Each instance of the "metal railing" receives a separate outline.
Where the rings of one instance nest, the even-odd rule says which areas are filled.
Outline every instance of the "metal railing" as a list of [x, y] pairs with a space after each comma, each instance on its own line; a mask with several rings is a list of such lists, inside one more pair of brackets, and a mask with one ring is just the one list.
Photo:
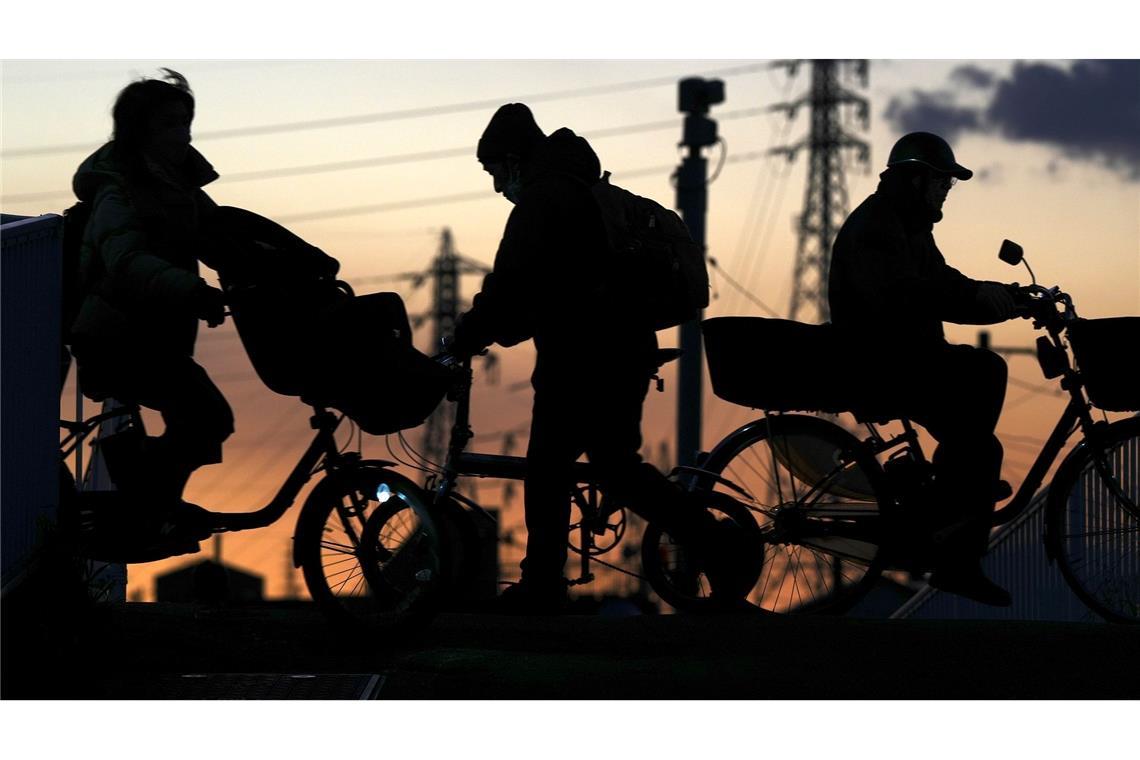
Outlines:
[[[1022, 515], [993, 534], [983, 565], [986, 575], [1011, 593], [1014, 601], [1010, 608], [1000, 608], [984, 605], [925, 586], [891, 615], [891, 619], [1006, 619], [1060, 621], [1101, 622], [1101, 618], [1091, 611], [1079, 600], [1066, 583], [1058, 566], [1047, 558], [1044, 543], [1046, 489], [1036, 496]], [[1099, 484], [1095, 472], [1091, 470], [1083, 474], [1071, 498], [1084, 500], [1087, 521], [1102, 530], [1121, 518], [1119, 510], [1111, 506], [1110, 497]], [[1127, 558], [1117, 571], [1131, 578], [1140, 573], [1140, 552], [1122, 553], [1112, 541], [1086, 546], [1084, 550], [1094, 558], [1096, 551], [1111, 555], [1115, 566], [1123, 553]], [[1140, 447], [1134, 439], [1116, 451], [1117, 471], [1125, 473], [1125, 482], [1135, 484], [1140, 474]]]

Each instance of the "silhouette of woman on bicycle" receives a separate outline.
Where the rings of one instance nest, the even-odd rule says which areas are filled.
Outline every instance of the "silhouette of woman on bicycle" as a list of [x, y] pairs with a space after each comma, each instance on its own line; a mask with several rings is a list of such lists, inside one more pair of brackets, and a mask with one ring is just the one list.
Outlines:
[[112, 398], [158, 410], [166, 423], [163, 435], [147, 438], [129, 455], [135, 466], [116, 477], [119, 489], [152, 501], [155, 522], [185, 539], [209, 536], [204, 511], [180, 501], [189, 475], [200, 466], [222, 461], [222, 444], [233, 432], [233, 414], [223, 395], [193, 357], [199, 319], [214, 327], [224, 321], [224, 295], [198, 276], [198, 263], [207, 253], [202, 232], [205, 220], [217, 207], [201, 188], [219, 176], [190, 143], [195, 100], [186, 80], [176, 72], [164, 68], [165, 79], [141, 79], [121, 90], [113, 108], [114, 138], [81, 163], [72, 182], [77, 197], [91, 206], [82, 241], [80, 264], [81, 305], [69, 332], [83, 394], [95, 400]]

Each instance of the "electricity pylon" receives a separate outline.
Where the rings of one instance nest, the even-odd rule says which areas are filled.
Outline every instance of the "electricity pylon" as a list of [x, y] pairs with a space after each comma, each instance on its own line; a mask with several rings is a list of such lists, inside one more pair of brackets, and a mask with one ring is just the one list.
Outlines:
[[[776, 105], [772, 109], [785, 111], [793, 119], [800, 108], [809, 107], [811, 112], [811, 128], [808, 137], [793, 145], [776, 148], [771, 152], [786, 155], [789, 161], [794, 160], [799, 151], [807, 149], [809, 153], [809, 174], [803, 209], [798, 222], [798, 243], [794, 269], [789, 318], [820, 322], [829, 321], [828, 284], [832, 243], [849, 209], [843, 161], [843, 150], [854, 150], [858, 162], [869, 165], [869, 144], [849, 134], [841, 125], [842, 108], [853, 105], [865, 131], [869, 123], [869, 101], [840, 86], [840, 72], [844, 67], [854, 72], [863, 87], [867, 85], [868, 61], [812, 60], [811, 91], [798, 100]], [[802, 61], [784, 61], [776, 64], [788, 68], [793, 75]]]

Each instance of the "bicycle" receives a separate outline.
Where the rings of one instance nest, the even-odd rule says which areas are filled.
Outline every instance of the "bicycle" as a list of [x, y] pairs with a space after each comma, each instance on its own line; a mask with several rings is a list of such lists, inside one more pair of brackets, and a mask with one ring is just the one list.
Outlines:
[[[528, 471], [525, 457], [468, 452], [464, 449], [474, 436], [470, 425], [471, 389], [474, 375], [469, 361], [456, 361], [445, 353], [440, 360], [456, 368], [458, 380], [448, 398], [457, 405], [446, 458], [431, 474], [425, 487], [433, 491], [433, 513], [438, 516], [451, 571], [445, 584], [455, 596], [462, 597], [460, 585], [474, 578], [478, 554], [482, 550], [473, 521], [477, 520], [496, 521], [478, 502], [456, 491], [459, 476], [523, 481]], [[687, 563], [688, 574], [684, 577], [655, 575], [653, 557], [643, 577], [600, 558], [620, 544], [627, 527], [627, 507], [614, 499], [607, 499], [599, 482], [597, 468], [589, 462], [577, 462], [573, 468], [574, 483], [570, 493], [573, 517], [568, 529], [568, 549], [579, 558], [577, 574], [566, 582], [572, 587], [587, 584], [596, 579], [591, 564], [597, 563], [616, 571], [644, 578], [661, 598], [679, 610], [716, 611], [732, 604], [732, 594], [711, 598], [708, 577], [692, 562]], [[734, 521], [749, 534], [758, 534], [755, 522], [746, 508], [736, 500], [712, 493], [704, 507], [714, 512], [716, 519]], [[685, 542], [662, 533], [653, 523], [647, 524], [646, 535], [665, 535], [678, 552], [685, 552]], [[681, 351], [669, 348], [658, 352], [658, 368], [678, 357]], [[369, 529], [381, 532], [389, 527], [379, 515]], [[745, 578], [740, 594], [754, 583], [756, 578]], [[644, 550], [641, 559], [647, 564]]]
[[[748, 599], [765, 610], [782, 613], [842, 613], [865, 595], [884, 570], [929, 571], [929, 543], [920, 509], [931, 489], [931, 468], [910, 421], [886, 410], [860, 409], [857, 401], [842, 398], [832, 377], [844, 350], [826, 326], [757, 318], [727, 317], [707, 320], [703, 326], [714, 393], [724, 400], [764, 411], [765, 415], [728, 434], [689, 475], [691, 487], [723, 490], [744, 503], [760, 524], [764, 546], [763, 570]], [[1140, 416], [1115, 421], [1093, 420], [1091, 409], [1132, 412], [1140, 408], [1140, 383], [1114, 365], [1114, 349], [1140, 344], [1140, 317], [1080, 320], [1070, 296], [1057, 287], [1041, 287], [1034, 284], [1016, 289], [1022, 317], [1033, 320], [1034, 329], [1046, 331], [1037, 340], [1037, 355], [1045, 378], [1058, 379], [1071, 398], [1016, 495], [993, 515], [993, 525], [1006, 524], [1025, 511], [1067, 442], [1079, 430], [1079, 440], [1061, 463], [1047, 492], [1044, 542], [1049, 560], [1057, 562], [1067, 583], [1086, 606], [1108, 621], [1135, 623], [1140, 617]], [[771, 374], [762, 381], [752, 379], [738, 349], [743, 345], [764, 345], [776, 355], [796, 355], [800, 366], [784, 375]], [[864, 441], [824, 418], [786, 413], [791, 411], [852, 412], [870, 433]], [[999, 256], [1012, 265], [1023, 261], [1021, 247], [1006, 240]], [[885, 438], [876, 426], [901, 418], [903, 433]]]
[[[306, 401], [315, 411], [309, 422], [316, 434], [272, 500], [258, 510], [242, 513], [207, 513], [213, 534], [262, 528], [279, 521], [294, 504], [304, 486], [318, 474], [322, 477], [307, 497], [297, 519], [293, 554], [294, 566], [300, 567], [312, 598], [333, 622], [395, 635], [420, 629], [436, 611], [446, 562], [429, 498], [417, 484], [390, 469], [395, 463], [383, 460], [368, 460], [339, 446], [334, 435], [346, 416], [334, 414], [317, 401]], [[146, 433], [138, 404], [126, 404], [83, 420], [59, 422], [67, 434], [60, 443], [61, 485], [61, 521], [76, 556], [108, 562], [146, 562], [171, 556], [171, 551], [147, 543], [136, 528], [154, 514], [153, 506], [114, 491], [78, 491], [65, 460], [106, 422], [126, 423], [112, 435], [97, 438], [93, 445], [104, 447], [126, 435], [139, 440]], [[378, 513], [392, 528], [386, 532], [370, 529]], [[112, 480], [124, 460], [106, 457]], [[174, 554], [197, 551], [197, 541], [175, 549]]]

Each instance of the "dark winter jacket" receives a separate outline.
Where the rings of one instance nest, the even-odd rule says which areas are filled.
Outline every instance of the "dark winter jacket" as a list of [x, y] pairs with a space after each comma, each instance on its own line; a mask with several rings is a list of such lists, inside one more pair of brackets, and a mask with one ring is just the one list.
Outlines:
[[93, 204], [81, 248], [80, 287], [84, 297], [71, 333], [76, 341], [112, 342], [129, 350], [170, 350], [187, 355], [192, 354], [197, 331], [197, 300], [205, 283], [198, 275], [198, 260], [209, 248], [202, 238], [203, 221], [217, 206], [200, 188], [219, 177], [207, 161], [192, 147], [179, 176], [173, 176], [158, 165], [145, 161], [132, 172], [117, 158], [112, 141], [82, 162], [73, 179], [73, 190], [80, 200]]
[[588, 187], [600, 179], [600, 162], [587, 141], [563, 127], [545, 139], [524, 169], [520, 199], [510, 215], [492, 269], [456, 331], [456, 350], [476, 351], [494, 342], [507, 347], [533, 337], [537, 351], [536, 382], [543, 376], [569, 375], [579, 380], [600, 362], [607, 365], [640, 366], [647, 364], [656, 348], [656, 333], [640, 326], [614, 302], [601, 296], [614, 267], [601, 214]]
[[946, 263], [933, 238], [932, 225], [941, 218], [924, 207], [909, 187], [897, 186], [884, 177], [877, 190], [850, 214], [834, 242], [829, 280], [829, 304], [833, 324], [857, 342], [879, 354], [934, 347], [945, 342], [942, 321], [966, 324], [985, 324], [993, 321], [988, 312], [977, 304], [976, 297], [980, 281], [970, 279]]

